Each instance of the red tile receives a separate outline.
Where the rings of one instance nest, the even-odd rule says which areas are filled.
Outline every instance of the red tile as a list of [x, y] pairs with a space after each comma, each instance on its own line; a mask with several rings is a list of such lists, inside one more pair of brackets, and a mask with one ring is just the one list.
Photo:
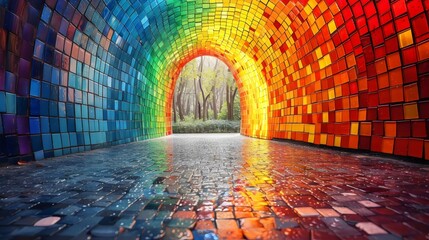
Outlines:
[[405, 138], [396, 138], [395, 143], [394, 149], [394, 153], [395, 155], [406, 156], [408, 155], [408, 142], [409, 140]]
[[408, 151], [408, 156], [419, 158], [422, 158], [423, 156], [423, 143], [424, 143], [422, 139], [411, 139], [409, 140]]
[[416, 120], [411, 122], [412, 132], [412, 137], [421, 138], [426, 138], [427, 136], [427, 130], [426, 121], [424, 120]]
[[410, 121], [399, 121], [401, 122], [397, 122], [397, 132], [396, 136], [405, 138], [406, 137], [410, 137], [411, 135], [411, 125]]

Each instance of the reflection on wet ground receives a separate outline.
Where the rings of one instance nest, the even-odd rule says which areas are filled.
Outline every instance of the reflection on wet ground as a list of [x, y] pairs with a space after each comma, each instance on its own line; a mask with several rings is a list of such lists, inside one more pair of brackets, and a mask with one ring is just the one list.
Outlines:
[[429, 170], [427, 166], [374, 157], [271, 141], [248, 138], [235, 134], [211, 134], [205, 135], [178, 135], [67, 156], [19, 167], [0, 168], [0, 239], [157, 239], [225, 239], [396, 239], [400, 238], [423, 239], [429, 236]]

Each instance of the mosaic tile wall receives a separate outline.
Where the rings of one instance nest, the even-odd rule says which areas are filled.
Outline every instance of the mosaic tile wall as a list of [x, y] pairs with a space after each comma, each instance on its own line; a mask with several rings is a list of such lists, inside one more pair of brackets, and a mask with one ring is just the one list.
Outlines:
[[115, 0], [78, 1], [52, 0], [42, 1], [0, 0], [0, 127], [0, 162], [14, 162], [19, 159], [36, 160], [122, 143], [171, 134], [171, 99], [175, 82], [182, 67], [196, 56], [211, 55], [220, 58], [230, 67], [238, 83], [242, 108], [242, 134], [254, 137], [290, 139], [324, 145], [364, 150], [429, 159], [429, 2], [421, 0], [338, 1], [304, 0], [278, 1], [260, 0], [169, 0], [147, 1]]

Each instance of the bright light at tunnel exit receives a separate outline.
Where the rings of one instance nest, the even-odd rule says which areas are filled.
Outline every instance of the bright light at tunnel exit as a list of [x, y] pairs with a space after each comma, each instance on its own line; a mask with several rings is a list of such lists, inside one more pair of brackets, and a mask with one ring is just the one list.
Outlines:
[[184, 66], [192, 60], [200, 56], [212, 56], [218, 58], [227, 65], [234, 77], [238, 88], [241, 110], [241, 133], [244, 135], [261, 138], [269, 138], [268, 133], [268, 103], [267, 86], [254, 62], [242, 55], [241, 58], [245, 60], [246, 65], [242, 65], [238, 63], [233, 64], [230, 60], [215, 52], [201, 51], [199, 55], [189, 57], [180, 61], [177, 66], [172, 75], [171, 87], [172, 91], [168, 92], [166, 108], [166, 120], [168, 132], [170, 135], [172, 133], [171, 120], [171, 113], [172, 99], [174, 95], [174, 87]]

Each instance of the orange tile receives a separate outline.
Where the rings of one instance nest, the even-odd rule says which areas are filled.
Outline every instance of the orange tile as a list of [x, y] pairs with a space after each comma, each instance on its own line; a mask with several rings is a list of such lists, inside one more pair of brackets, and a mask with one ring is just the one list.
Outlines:
[[401, 67], [391, 71], [389, 71], [389, 76], [390, 86], [394, 86], [403, 84], [402, 73]]
[[386, 57], [387, 61], [388, 69], [393, 69], [401, 66], [401, 61], [399, 52], [394, 52], [396, 53], [391, 54]]
[[350, 97], [350, 108], [359, 108], [359, 100], [358, 95], [354, 95]]
[[382, 74], [378, 76], [377, 75], [378, 88], [381, 89], [388, 87], [389, 87], [389, 77], [387, 73], [383, 73], [385, 74]]
[[359, 136], [355, 135], [351, 135], [349, 138], [349, 148], [356, 149], [358, 149], [359, 141]]
[[429, 42], [425, 42], [425, 43], [418, 45], [417, 49], [418, 51], [418, 56], [420, 61], [424, 60], [429, 59]]
[[359, 109], [359, 121], [363, 121], [367, 120], [367, 110], [365, 109]]
[[368, 85], [367, 80], [366, 78], [362, 78], [358, 80], [358, 84], [359, 90], [360, 91], [368, 90]]
[[412, 84], [404, 86], [404, 90], [405, 100], [407, 102], [415, 101], [419, 99], [419, 93], [417, 83], [413, 83], [415, 84]]
[[377, 61], [376, 60], [375, 65], [377, 74], [381, 74], [387, 72], [387, 68], [386, 63], [384, 59], [382, 59]]
[[393, 153], [394, 142], [394, 138], [383, 138], [382, 143], [382, 147], [381, 151], [384, 153], [391, 154]]
[[384, 125], [384, 130], [385, 136], [390, 137], [395, 137], [396, 135], [396, 122], [385, 122]]
[[405, 104], [404, 107], [404, 118], [407, 119], [417, 119], [419, 116], [418, 111], [418, 107], [416, 103], [413, 103], [409, 104]]
[[391, 101], [392, 103], [397, 102], [402, 102], [404, 100], [403, 87], [401, 86], [390, 87], [390, 95]]
[[371, 136], [372, 130], [372, 126], [371, 122], [364, 122], [360, 123], [360, 135], [363, 136]]

